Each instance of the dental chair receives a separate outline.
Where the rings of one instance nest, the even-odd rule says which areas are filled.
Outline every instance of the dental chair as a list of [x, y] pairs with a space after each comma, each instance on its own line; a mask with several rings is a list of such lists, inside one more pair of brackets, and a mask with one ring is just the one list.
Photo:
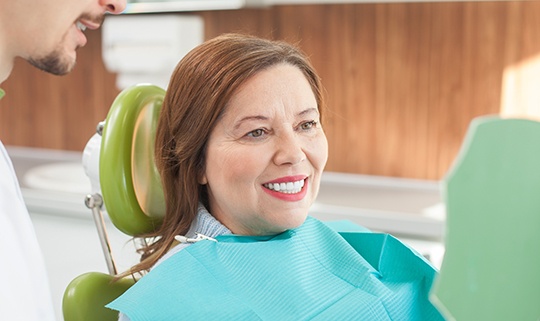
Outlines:
[[83, 164], [87, 175], [91, 180], [92, 193], [87, 196], [85, 201], [88, 208], [92, 210], [109, 273], [93, 272], [86, 273], [76, 278], [69, 284], [64, 293], [62, 308], [65, 321], [115, 321], [119, 318], [117, 312], [103, 307], [126, 291], [136, 280], [132, 278], [125, 278], [113, 283], [113, 279], [118, 273], [105, 228], [103, 212], [106, 211], [114, 226], [127, 235], [132, 236], [152, 231], [158, 226], [164, 213], [164, 201], [159, 176], [153, 160], [155, 130], [165, 91], [159, 87], [144, 84], [131, 87], [121, 92], [113, 103], [105, 121], [98, 125], [97, 132], [89, 141], [83, 154]]
[[485, 320], [495, 321], [500, 320], [540, 320], [540, 123], [532, 120], [516, 119], [503, 119], [496, 117], [482, 117], [473, 120], [454, 166], [449, 172], [444, 182], [447, 213], [445, 244], [446, 249], [440, 273], [432, 289], [431, 300], [448, 320], [470, 321]]

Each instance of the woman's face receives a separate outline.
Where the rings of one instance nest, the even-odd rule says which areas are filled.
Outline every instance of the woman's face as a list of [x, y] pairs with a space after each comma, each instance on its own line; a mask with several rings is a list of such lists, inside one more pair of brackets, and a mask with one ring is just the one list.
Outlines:
[[315, 97], [308, 81], [298, 68], [287, 64], [280, 64], [262, 71], [250, 78], [232, 97], [223, 116], [212, 131], [207, 146], [205, 170], [200, 182], [207, 185], [211, 213], [235, 234], [244, 235], [273, 235], [301, 225], [307, 216], [308, 210], [317, 196], [321, 175], [327, 160], [327, 141], [319, 120], [319, 112]]

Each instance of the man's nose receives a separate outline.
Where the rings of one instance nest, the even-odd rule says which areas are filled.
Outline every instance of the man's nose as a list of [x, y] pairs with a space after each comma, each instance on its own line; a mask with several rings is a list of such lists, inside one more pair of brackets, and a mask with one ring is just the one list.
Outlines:
[[126, 7], [126, 0], [100, 0], [102, 6], [106, 8], [106, 12], [107, 11], [113, 14], [118, 14], [122, 12]]

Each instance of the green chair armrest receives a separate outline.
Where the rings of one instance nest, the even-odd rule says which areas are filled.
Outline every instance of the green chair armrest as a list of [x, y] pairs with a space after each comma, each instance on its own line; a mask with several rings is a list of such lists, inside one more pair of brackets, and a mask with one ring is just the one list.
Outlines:
[[113, 283], [113, 276], [98, 272], [90, 272], [81, 275], [71, 281], [64, 293], [62, 306], [63, 310], [64, 321], [118, 321], [118, 312], [107, 308], [105, 306], [125, 292], [131, 286], [136, 282], [131, 278], [125, 278]]

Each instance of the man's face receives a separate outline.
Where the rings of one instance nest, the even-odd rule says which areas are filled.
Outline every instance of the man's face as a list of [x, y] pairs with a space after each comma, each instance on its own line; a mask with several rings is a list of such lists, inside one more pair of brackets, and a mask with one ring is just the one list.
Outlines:
[[71, 71], [75, 64], [76, 58], [76, 50], [86, 44], [87, 40], [84, 34], [85, 29], [96, 29], [100, 27], [106, 12], [117, 14], [123, 11], [126, 5], [126, 0], [18, 0], [12, 2], [15, 9], [18, 13], [17, 30], [13, 30], [21, 36], [14, 40], [18, 50], [17, 55], [25, 59], [35, 66], [45, 71], [58, 75], [62, 75]]

